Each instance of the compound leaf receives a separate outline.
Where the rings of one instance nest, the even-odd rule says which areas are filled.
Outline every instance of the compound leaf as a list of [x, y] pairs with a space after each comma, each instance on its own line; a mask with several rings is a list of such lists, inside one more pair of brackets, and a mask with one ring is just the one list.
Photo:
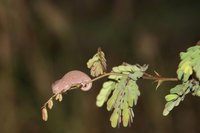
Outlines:
[[92, 58], [88, 60], [87, 65], [87, 66], [90, 70], [90, 74], [94, 77], [96, 77], [102, 74], [106, 71], [106, 68], [107, 66], [104, 52], [99, 48], [97, 52]]

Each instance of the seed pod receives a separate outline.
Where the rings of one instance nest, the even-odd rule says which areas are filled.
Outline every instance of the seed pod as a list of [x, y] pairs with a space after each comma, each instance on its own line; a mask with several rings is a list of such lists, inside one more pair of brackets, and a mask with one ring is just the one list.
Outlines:
[[52, 84], [52, 90], [54, 94], [59, 94], [57, 93], [65, 92], [70, 89], [73, 85], [80, 84], [82, 85], [81, 90], [86, 91], [90, 90], [92, 86], [92, 83], [88, 83], [91, 79], [88, 75], [82, 72], [77, 70], [72, 70], [74, 71], [71, 71], [65, 74], [61, 79], [56, 81], [56, 82]]
[[53, 105], [53, 100], [51, 98], [48, 102], [48, 108], [51, 109], [52, 109]]
[[63, 98], [61, 93], [60, 95], [59, 93], [59, 99], [58, 97], [59, 102], [61, 102]]
[[46, 108], [43, 108], [42, 111], [42, 119], [45, 121], [49, 120], [48, 119], [48, 113]]

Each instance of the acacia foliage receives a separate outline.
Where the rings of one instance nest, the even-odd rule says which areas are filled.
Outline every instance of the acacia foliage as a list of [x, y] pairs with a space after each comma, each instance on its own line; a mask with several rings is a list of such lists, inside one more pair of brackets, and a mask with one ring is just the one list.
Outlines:
[[[107, 65], [105, 55], [103, 51], [99, 48], [96, 54], [92, 58], [87, 61], [87, 66], [90, 70], [90, 76], [94, 77], [91, 81], [83, 82], [79, 82], [71, 85], [69, 90], [76, 88], [80, 88], [103, 77], [108, 76], [108, 79], [104, 82], [96, 99], [96, 103], [97, 107], [102, 107], [105, 103], [108, 111], [112, 112], [110, 118], [111, 126], [114, 128], [122, 124], [125, 128], [133, 122], [134, 115], [133, 108], [137, 105], [138, 99], [141, 94], [137, 82], [138, 80], [143, 79], [153, 80], [158, 83], [156, 89], [165, 81], [177, 81], [178, 83], [176, 86], [171, 88], [169, 93], [165, 97], [166, 103], [163, 111], [163, 115], [166, 116], [172, 111], [174, 107], [179, 106], [180, 102], [184, 100], [187, 94], [191, 94], [194, 96], [200, 96], [200, 45], [189, 47], [186, 52], [180, 52], [180, 62], [178, 66], [176, 78], [165, 78], [155, 71], [155, 76], [147, 73], [148, 65], [140, 65], [136, 64], [134, 65], [126, 63], [120, 64], [122, 65], [114, 66], [110, 72], [107, 72]], [[53, 99], [57, 100], [61, 102], [63, 99], [62, 95], [63, 91], [62, 93], [55, 94], [46, 102], [42, 108], [42, 117], [44, 121], [47, 121], [48, 117], [47, 109], [52, 109], [53, 105]]]
[[178, 106], [180, 102], [184, 100], [185, 96], [190, 93], [195, 96], [200, 96], [200, 87], [199, 83], [200, 77], [200, 46], [198, 45], [188, 48], [186, 52], [181, 52], [180, 54], [180, 58], [181, 60], [178, 67], [177, 72], [177, 78], [182, 82], [174, 87], [175, 88], [170, 89], [170, 94], [166, 95], [165, 98], [167, 102], [165, 105], [165, 110], [164, 108], [163, 114], [164, 116], [168, 115], [171, 110], [176, 106]]
[[[112, 68], [111, 74], [108, 78], [108, 80], [104, 82], [102, 87], [96, 99], [96, 105], [101, 108], [107, 102], [107, 111], [113, 111], [110, 118], [111, 126], [116, 128], [121, 122], [125, 128], [128, 124], [132, 123], [134, 115], [133, 108], [137, 103], [138, 99], [140, 95], [140, 91], [136, 81], [142, 78], [148, 67], [147, 65], [139, 66], [141, 65], [133, 65], [126, 63], [121, 64], [123, 65], [116, 66]], [[190, 93], [195, 96], [200, 96], [200, 87], [199, 83], [200, 77], [200, 46], [198, 45], [188, 48], [186, 52], [180, 52], [180, 58], [181, 60], [178, 67], [177, 72], [177, 79], [180, 83], [174, 87], [170, 89], [170, 94], [166, 95], [165, 98], [166, 102], [165, 107], [163, 111], [164, 116], [168, 115], [173, 108], [179, 105], [181, 101], [183, 101], [186, 95]], [[166, 80], [162, 80], [162, 78], [156, 71], [156, 75], [158, 75], [157, 79], [154, 80], [158, 82], [158, 87]], [[102, 69], [94, 69], [98, 72], [99, 71], [106, 70], [105, 68], [101, 68], [101, 65], [97, 67]], [[94, 58], [98, 54], [94, 54], [96, 55], [91, 59], [90, 59], [88, 63], [91, 63]], [[96, 57], [95, 60], [101, 61], [100, 57], [99, 60]], [[96, 73], [91, 70], [91, 74]], [[105, 62], [98, 64], [106, 64]], [[105, 57], [102, 58], [105, 59]], [[104, 55], [106, 54], [101, 54]]]

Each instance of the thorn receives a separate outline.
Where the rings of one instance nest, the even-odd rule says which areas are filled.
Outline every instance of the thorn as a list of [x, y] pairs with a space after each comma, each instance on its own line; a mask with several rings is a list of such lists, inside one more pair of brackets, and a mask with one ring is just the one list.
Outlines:
[[158, 80], [154, 82], [157, 82], [156, 91], [158, 89], [163, 82], [162, 80]]
[[154, 72], [158, 77], [162, 77], [161, 76], [158, 72], [154, 70]]

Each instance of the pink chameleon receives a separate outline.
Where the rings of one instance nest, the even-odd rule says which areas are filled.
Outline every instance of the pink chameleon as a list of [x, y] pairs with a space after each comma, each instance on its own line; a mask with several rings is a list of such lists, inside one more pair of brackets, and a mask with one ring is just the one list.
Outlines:
[[81, 90], [86, 91], [90, 90], [92, 86], [92, 82], [88, 83], [87, 82], [91, 81], [91, 78], [86, 74], [82, 72], [77, 70], [72, 70], [74, 71], [71, 71], [65, 74], [63, 77], [52, 84], [52, 90], [54, 94], [59, 94], [57, 93], [65, 92], [70, 89], [71, 89], [72, 86], [80, 83], [82, 86], [81, 85]]

